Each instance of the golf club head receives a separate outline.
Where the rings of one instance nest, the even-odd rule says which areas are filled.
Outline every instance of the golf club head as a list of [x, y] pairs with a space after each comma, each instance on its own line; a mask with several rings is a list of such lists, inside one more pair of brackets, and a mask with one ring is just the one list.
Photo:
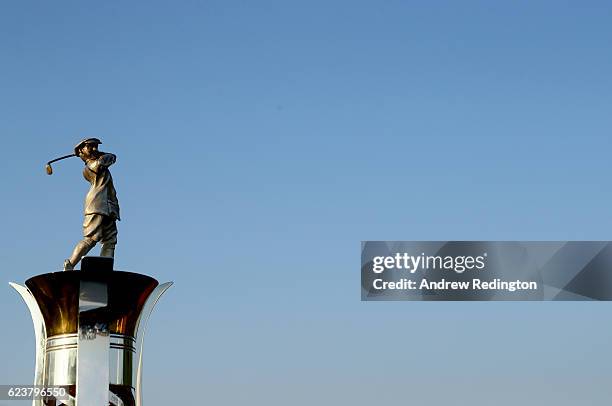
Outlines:
[[48, 175], [52, 175], [53, 174], [53, 170], [51, 165], [49, 164], [47, 164], [46, 167], [46, 172]]

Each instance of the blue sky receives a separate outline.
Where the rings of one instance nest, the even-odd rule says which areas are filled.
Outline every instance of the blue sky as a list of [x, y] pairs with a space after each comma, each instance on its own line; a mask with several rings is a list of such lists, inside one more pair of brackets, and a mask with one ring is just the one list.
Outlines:
[[[479, 405], [601, 404], [610, 400], [610, 305], [603, 303], [360, 303], [360, 247], [361, 240], [532, 240], [611, 239], [610, 201], [612, 76], [610, 6], [609, 2], [511, 2], [311, 1], [57, 2], [8, 1], [0, 10], [0, 119], [3, 229], [0, 252], [5, 283], [59, 269], [81, 235], [82, 205], [87, 186], [80, 175], [82, 163], [75, 159], [57, 163], [52, 178], [44, 174], [44, 162], [69, 152], [80, 139], [91, 136], [103, 139], [101, 149], [119, 156], [112, 170], [122, 210], [115, 267], [175, 281], [151, 318], [145, 352], [145, 398], [148, 405], [198, 402], [222, 405], [393, 404], [443, 405], [449, 403]], [[32, 380], [34, 342], [29, 315], [20, 298], [6, 284], [0, 295], [4, 332], [0, 357], [0, 383], [26, 383]]]

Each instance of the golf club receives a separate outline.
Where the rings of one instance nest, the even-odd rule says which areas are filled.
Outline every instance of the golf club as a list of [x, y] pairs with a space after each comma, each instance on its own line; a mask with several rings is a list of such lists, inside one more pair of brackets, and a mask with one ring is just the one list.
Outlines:
[[68, 158], [78, 156], [75, 154], [70, 154], [52, 160], [46, 163], [46, 171], [48, 175], [52, 175], [53, 171], [51, 164], [57, 161], [62, 160]]

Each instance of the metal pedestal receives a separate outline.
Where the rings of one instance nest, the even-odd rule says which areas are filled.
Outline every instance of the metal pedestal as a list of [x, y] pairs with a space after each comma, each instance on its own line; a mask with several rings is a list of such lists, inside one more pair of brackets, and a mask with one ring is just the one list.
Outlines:
[[86, 257], [83, 261], [81, 271], [60, 272], [38, 275], [27, 280], [24, 286], [14, 283], [9, 283], [22, 297], [30, 311], [34, 326], [36, 341], [35, 385], [63, 385], [69, 388], [70, 400], [33, 400], [33, 406], [142, 406], [142, 355], [144, 338], [147, 321], [158, 299], [173, 283], [169, 282], [160, 285], [155, 279], [145, 275], [112, 270], [112, 258]]

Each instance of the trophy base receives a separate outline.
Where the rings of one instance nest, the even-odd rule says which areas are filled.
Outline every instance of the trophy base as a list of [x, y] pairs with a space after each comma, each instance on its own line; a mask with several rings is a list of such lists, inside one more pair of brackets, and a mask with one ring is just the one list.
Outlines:
[[33, 406], [90, 406], [99, 405], [122, 406], [142, 406], [141, 383], [142, 351], [146, 325], [153, 309], [159, 298], [173, 283], [169, 282], [160, 285], [157, 280], [147, 275], [113, 270], [114, 258], [89, 256], [82, 259], [80, 271], [57, 272], [38, 275], [28, 279], [25, 283], [27, 287], [11, 283], [27, 304], [33, 320], [36, 337], [36, 359], [35, 384], [44, 386], [59, 385], [67, 387], [70, 394], [70, 400], [47, 399], [34, 401]]

